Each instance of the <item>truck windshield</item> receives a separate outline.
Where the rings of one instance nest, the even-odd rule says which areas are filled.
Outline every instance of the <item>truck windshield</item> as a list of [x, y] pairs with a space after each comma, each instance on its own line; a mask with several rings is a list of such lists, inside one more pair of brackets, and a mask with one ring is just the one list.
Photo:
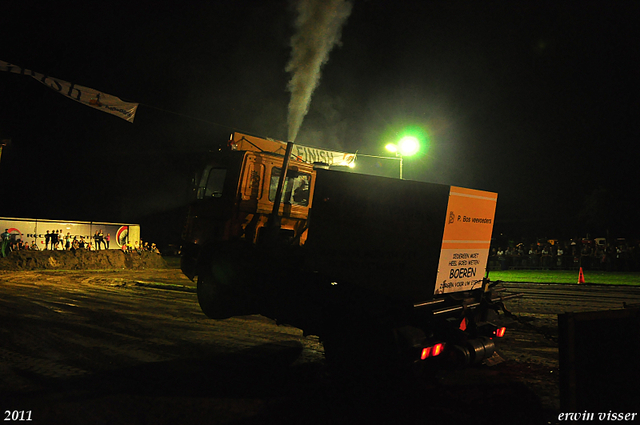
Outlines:
[[[292, 170], [288, 170], [282, 196], [282, 202], [294, 205], [308, 206], [309, 202], [309, 186], [311, 177], [310, 174], [300, 172]], [[271, 176], [269, 194], [269, 201], [274, 201], [276, 195], [278, 183], [281, 173], [281, 168], [273, 167]]]
[[226, 168], [216, 168], [209, 166], [204, 171], [198, 187], [197, 194], [197, 199], [204, 199], [214, 197], [221, 197], [223, 193], [224, 183], [226, 175]]

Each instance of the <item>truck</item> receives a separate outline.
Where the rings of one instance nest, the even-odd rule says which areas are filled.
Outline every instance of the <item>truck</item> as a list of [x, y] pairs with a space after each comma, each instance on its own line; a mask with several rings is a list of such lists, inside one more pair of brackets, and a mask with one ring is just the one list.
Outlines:
[[221, 320], [236, 316], [258, 314], [301, 329], [305, 335], [317, 335], [323, 344], [327, 363], [346, 370], [383, 371], [399, 370], [425, 374], [445, 368], [474, 365], [496, 358], [495, 339], [502, 337], [507, 329], [490, 322], [506, 311], [499, 286], [489, 280], [486, 271], [497, 200], [496, 193], [460, 187], [368, 175], [339, 169], [356, 161], [356, 155], [296, 145], [234, 132], [226, 146], [208, 156], [193, 188], [194, 198], [189, 206], [183, 234], [181, 265], [183, 273], [192, 280], [197, 279], [197, 296], [201, 309], [210, 319]]

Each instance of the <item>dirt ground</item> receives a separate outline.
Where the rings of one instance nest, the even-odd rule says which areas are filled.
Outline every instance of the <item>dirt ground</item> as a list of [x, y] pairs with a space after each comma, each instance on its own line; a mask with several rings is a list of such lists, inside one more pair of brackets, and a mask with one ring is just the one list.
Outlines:
[[158, 256], [116, 252], [42, 253], [12, 257], [13, 265], [0, 262], [0, 342], [0, 407], [4, 410], [30, 410], [40, 423], [174, 423], [293, 424], [356, 423], [509, 424], [547, 424], [558, 416], [558, 370], [557, 345], [545, 325], [551, 316], [521, 315], [516, 320], [504, 318], [508, 333], [497, 345], [503, 361], [499, 364], [443, 373], [431, 382], [362, 382], [333, 374], [324, 364], [322, 345], [315, 336], [304, 336], [299, 329], [279, 325], [259, 315], [217, 321], [208, 320], [198, 308], [194, 284], [181, 274], [175, 258], [167, 261]]
[[151, 269], [166, 268], [167, 264], [160, 255], [146, 251], [126, 253], [120, 250], [111, 250], [91, 251], [78, 249], [71, 251], [58, 251], [52, 250], [36, 251], [24, 250], [11, 252], [6, 258], [0, 258], [0, 270], [35, 270], [39, 269], [52, 270], [94, 270]]

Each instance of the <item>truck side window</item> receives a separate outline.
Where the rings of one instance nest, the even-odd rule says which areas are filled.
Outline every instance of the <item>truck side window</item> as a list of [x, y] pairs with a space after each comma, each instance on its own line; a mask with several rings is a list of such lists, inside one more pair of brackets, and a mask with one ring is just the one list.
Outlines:
[[[288, 170], [284, 188], [283, 187], [282, 202], [287, 203], [294, 205], [308, 206], [309, 202], [309, 187], [311, 176], [308, 174], [290, 170]], [[269, 201], [274, 202], [281, 171], [281, 168], [273, 167], [270, 181], [269, 196]]]
[[197, 197], [199, 199], [204, 199], [212, 197], [221, 197], [223, 193], [224, 183], [226, 175], [226, 168], [211, 168], [207, 167], [204, 171], [198, 188]]

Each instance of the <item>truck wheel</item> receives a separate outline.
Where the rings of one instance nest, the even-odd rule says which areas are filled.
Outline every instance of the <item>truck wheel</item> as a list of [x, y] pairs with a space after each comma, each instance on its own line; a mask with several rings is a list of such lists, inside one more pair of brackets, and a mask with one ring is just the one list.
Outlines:
[[258, 312], [250, 308], [251, 302], [240, 286], [242, 278], [239, 274], [241, 269], [239, 265], [222, 259], [222, 261], [215, 261], [203, 271], [199, 273], [197, 285], [197, 289], [198, 301], [202, 310], [209, 318], [216, 319], [224, 319], [236, 316], [255, 314]]
[[209, 318], [216, 319], [224, 319], [232, 317], [237, 314], [232, 307], [233, 305], [229, 291], [225, 289], [223, 285], [218, 284], [211, 273], [203, 273], [198, 276], [197, 289], [198, 302], [202, 310]]
[[356, 375], [367, 374], [370, 368], [366, 363], [369, 363], [371, 359], [369, 357], [365, 362], [363, 356], [358, 354], [357, 347], [345, 341], [341, 341], [340, 338], [328, 338], [323, 341], [326, 362], [329, 367], [340, 374], [354, 374]]
[[377, 329], [369, 324], [353, 327], [348, 326], [342, 331], [335, 332], [323, 338], [325, 357], [328, 366], [338, 372], [358, 376], [380, 376], [388, 374], [393, 366], [393, 362], [390, 353], [392, 347], [384, 329]]

